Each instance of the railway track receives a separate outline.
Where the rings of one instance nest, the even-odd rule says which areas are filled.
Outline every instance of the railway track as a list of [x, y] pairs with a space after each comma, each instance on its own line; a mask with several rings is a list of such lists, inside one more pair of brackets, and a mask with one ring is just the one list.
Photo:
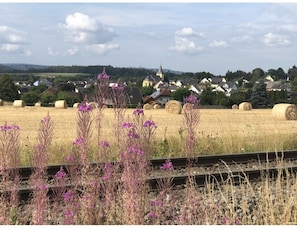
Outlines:
[[[207, 169], [220, 164], [228, 165], [233, 164], [239, 164], [243, 165], [249, 163], [262, 163], [275, 162], [276, 160], [291, 161], [297, 160], [297, 153], [296, 149], [291, 151], [275, 152], [258, 152], [254, 153], [232, 154], [205, 156], [200, 156], [196, 158], [192, 158], [190, 161], [186, 158], [169, 158], [175, 169], [180, 171], [185, 170], [190, 162], [191, 169], [194, 168], [202, 167]], [[192, 174], [190, 176], [197, 186], [204, 186], [206, 182], [216, 182], [220, 183], [231, 177], [234, 184], [239, 183], [244, 179], [254, 180], [264, 175], [271, 177], [275, 177], [280, 172], [285, 170], [291, 172], [297, 172], [297, 165], [284, 168], [274, 167], [238, 169], [232, 169], [232, 171], [207, 172]], [[190, 175], [181, 171], [179, 175], [172, 175], [172, 186], [181, 186], [185, 185]], [[148, 177], [148, 183], [151, 191], [158, 189], [158, 184], [163, 177], [157, 175]], [[60, 169], [62, 167], [64, 171], [67, 171], [67, 165], [56, 165], [47, 167], [47, 172], [49, 179], [53, 177]], [[19, 170], [22, 182], [28, 180], [33, 171], [33, 167], [20, 167]], [[19, 196], [22, 201], [27, 201], [33, 190], [28, 187], [19, 188]], [[152, 168], [156, 171], [168, 160], [163, 158], [161, 159], [154, 159], [150, 161]], [[103, 163], [100, 164], [96, 163], [91, 163], [91, 166], [103, 166]], [[49, 195], [52, 193], [51, 188], [54, 188], [50, 186], [48, 193]], [[69, 183], [68, 188], [72, 187]]]

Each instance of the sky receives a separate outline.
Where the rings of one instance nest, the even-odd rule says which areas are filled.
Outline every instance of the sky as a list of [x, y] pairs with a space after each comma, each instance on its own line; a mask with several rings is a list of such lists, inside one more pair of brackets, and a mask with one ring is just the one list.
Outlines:
[[19, 63], [45, 65], [79, 65], [83, 66], [94, 65], [110, 65], [116, 67], [130, 67], [157, 68], [161, 65], [163, 69], [187, 72], [209, 72], [216, 75], [225, 75], [228, 70], [234, 72], [238, 70], [249, 72], [256, 68], [261, 68], [265, 70], [282, 68], [285, 72], [297, 63], [297, 2], [290, 2], [286, 3], [276, 2], [249, 3], [245, 2], [225, 2], [221, 3], [189, 2], [154, 3], [144, 2], [87, 2], [64, 2], [60, 3], [52, 2], [0, 2], [0, 63]]

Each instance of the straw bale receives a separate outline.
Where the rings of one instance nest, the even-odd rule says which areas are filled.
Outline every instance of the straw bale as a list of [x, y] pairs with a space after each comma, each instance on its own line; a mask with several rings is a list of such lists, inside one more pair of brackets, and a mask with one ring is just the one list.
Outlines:
[[37, 102], [37, 104], [36, 102], [34, 106], [37, 107], [41, 107], [41, 103], [39, 102]]
[[73, 106], [73, 108], [78, 108], [80, 103], [74, 103]]
[[13, 105], [13, 107], [24, 107], [25, 106], [25, 102], [22, 100], [14, 100]]
[[55, 102], [55, 108], [60, 109], [66, 109], [67, 108], [67, 104], [65, 100], [59, 100]]
[[297, 106], [293, 104], [281, 103], [279, 104], [275, 104], [272, 110], [272, 116], [277, 119], [288, 120], [297, 120]]
[[185, 103], [183, 106], [182, 110], [184, 111], [187, 110], [193, 109], [193, 105], [189, 103]]
[[239, 104], [239, 110], [242, 110], [247, 111], [252, 110], [252, 106], [251, 103], [247, 102], [243, 102]]
[[239, 106], [237, 104], [233, 104], [232, 107], [232, 109], [239, 109]]
[[153, 109], [160, 109], [162, 107], [158, 104], [155, 104], [153, 107]]
[[98, 105], [97, 104], [96, 102], [90, 102], [87, 104], [93, 108], [91, 109], [96, 109]]
[[153, 108], [151, 104], [147, 103], [145, 105], [144, 103], [143, 110], [151, 110]]
[[171, 100], [169, 101], [165, 104], [165, 108], [166, 112], [173, 114], [181, 114], [182, 110], [182, 106], [180, 102], [175, 100]]
[[4, 106], [4, 101], [0, 99], [0, 106]]

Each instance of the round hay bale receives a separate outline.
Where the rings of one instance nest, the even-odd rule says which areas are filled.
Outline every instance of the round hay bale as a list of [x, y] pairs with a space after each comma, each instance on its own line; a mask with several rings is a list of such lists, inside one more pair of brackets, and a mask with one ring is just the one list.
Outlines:
[[4, 106], [4, 101], [0, 99], [0, 106]]
[[169, 101], [165, 104], [165, 108], [166, 112], [173, 114], [181, 114], [182, 110], [182, 106], [180, 102], [175, 100], [171, 100]]
[[247, 111], [252, 110], [252, 106], [251, 103], [247, 102], [243, 102], [239, 104], [239, 110], [242, 110]]
[[73, 108], [78, 108], [80, 103], [74, 103], [73, 106]]
[[186, 102], [183, 106], [182, 110], [184, 111], [187, 110], [193, 109], [193, 104], [187, 103]]
[[233, 104], [232, 107], [232, 109], [239, 109], [239, 106], [237, 104]]
[[67, 108], [67, 104], [65, 100], [59, 100], [55, 102], [55, 108], [60, 109], [66, 109]]
[[143, 110], [151, 110], [153, 108], [151, 104], [147, 103], [145, 105], [144, 103]]
[[37, 102], [37, 104], [36, 102], [34, 106], [37, 107], [41, 107], [41, 103], [39, 102]]
[[162, 107], [158, 104], [155, 104], [153, 107], [153, 109], [160, 109]]
[[25, 102], [22, 100], [14, 100], [13, 105], [13, 107], [24, 107], [25, 106]]
[[293, 104], [279, 103], [281, 104], [275, 104], [272, 110], [272, 116], [275, 118], [285, 120], [297, 120], [297, 106]]
[[96, 109], [98, 106], [96, 102], [90, 102], [87, 104], [93, 108], [91, 109]]

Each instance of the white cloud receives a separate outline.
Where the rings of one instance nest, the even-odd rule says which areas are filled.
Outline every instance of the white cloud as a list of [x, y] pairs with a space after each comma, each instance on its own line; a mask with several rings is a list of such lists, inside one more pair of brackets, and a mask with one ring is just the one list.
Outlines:
[[201, 47], [197, 47], [195, 43], [192, 41], [186, 38], [180, 37], [176, 36], [178, 37], [175, 37], [175, 46], [169, 47], [168, 49], [172, 51], [182, 52], [184, 53], [193, 54], [203, 50], [203, 48]]
[[82, 43], [96, 44], [105, 43], [112, 40], [116, 35], [113, 29], [109, 28], [105, 28], [101, 23], [94, 18], [92, 18], [87, 15], [77, 12], [67, 16], [65, 20], [65, 24], [59, 24], [62, 28], [66, 29], [65, 34], [65, 41], [69, 42], [79, 43], [84, 44]]
[[11, 53], [11, 52], [13, 53], [18, 52], [22, 52], [23, 50], [21, 46], [16, 44], [3, 44], [0, 46], [0, 50], [6, 52]]
[[266, 34], [265, 34], [262, 40], [265, 45], [270, 46], [285, 46], [290, 44], [291, 42], [288, 36], [281, 35], [279, 34], [268, 33]]
[[58, 56], [59, 55], [59, 51], [54, 52], [56, 51], [52, 51], [54, 50], [50, 47], [48, 47], [48, 54], [51, 56]]
[[25, 42], [25, 39], [26, 33], [22, 31], [17, 30], [7, 26], [0, 26], [0, 43], [16, 44], [20, 44]]
[[94, 44], [86, 47], [87, 49], [88, 50], [98, 54], [105, 54], [115, 49], [118, 49], [120, 47], [119, 44]]
[[189, 27], [185, 27], [180, 30], [178, 30], [174, 33], [178, 36], [203, 36], [203, 34], [202, 33], [198, 33], [193, 30], [193, 29]]
[[216, 40], [212, 41], [209, 45], [209, 47], [215, 48], [220, 47], [227, 47], [227, 43], [224, 41], [219, 41]]
[[255, 40], [254, 39], [254, 38], [250, 36], [244, 35], [242, 36], [240, 36], [231, 38], [231, 42], [238, 43], [250, 43]]
[[82, 13], [77, 12], [72, 15], [68, 15], [65, 20], [66, 21], [65, 28], [69, 30], [76, 30], [91, 31], [95, 31], [98, 29], [98, 25], [97, 21], [93, 18], [91, 18], [87, 15], [82, 14]]
[[67, 54], [72, 55], [74, 55], [80, 50], [76, 47], [72, 47], [74, 48], [71, 48], [67, 50]]

